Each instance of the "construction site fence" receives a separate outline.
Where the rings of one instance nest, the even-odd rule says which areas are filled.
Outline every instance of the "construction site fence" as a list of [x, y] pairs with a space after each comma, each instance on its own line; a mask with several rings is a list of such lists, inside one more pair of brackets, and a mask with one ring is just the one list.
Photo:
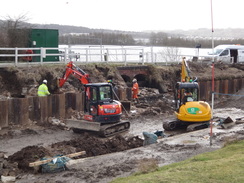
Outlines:
[[[39, 125], [43, 125], [49, 123], [53, 118], [58, 119], [70, 119], [72, 115], [79, 112], [84, 110], [83, 102], [84, 98], [84, 93], [80, 92], [81, 93], [72, 93], [54, 94], [47, 96], [42, 97], [34, 96], [28, 96], [20, 98], [14, 98], [4, 99], [0, 100], [0, 129], [6, 127], [10, 125], [22, 125], [29, 124], [34, 122]], [[117, 100], [126, 101], [128, 97], [130, 100], [131, 94], [131, 89], [127, 88], [126, 90], [118, 90], [116, 95], [119, 99]]]
[[[95, 63], [99, 62], [104, 63], [117, 63], [125, 65], [132, 63], [143, 65], [146, 63], [168, 65], [181, 62], [184, 56], [188, 61], [196, 61], [201, 60], [206, 57], [202, 56], [193, 54], [181, 54], [180, 52], [174, 51], [180, 48], [170, 48], [170, 51], [165, 51], [166, 48], [156, 49], [152, 47], [150, 49], [143, 47], [109, 47], [109, 48], [102, 46], [78, 47], [72, 46], [74, 47], [44, 48], [43, 47], [37, 48], [0, 48], [0, 67], [13, 66], [19, 66], [42, 64], [51, 64], [66, 63], [70, 61], [78, 62], [83, 63]], [[29, 53], [30, 49], [33, 53], [31, 54]], [[27, 60], [31, 57], [31, 62]], [[210, 63], [210, 60], [207, 61]]]

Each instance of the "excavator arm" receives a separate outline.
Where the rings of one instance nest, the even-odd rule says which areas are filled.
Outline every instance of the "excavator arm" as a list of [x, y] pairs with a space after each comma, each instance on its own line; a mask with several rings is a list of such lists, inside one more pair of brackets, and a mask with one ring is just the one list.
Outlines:
[[189, 82], [190, 80], [191, 79], [192, 79], [190, 75], [190, 70], [188, 65], [185, 59], [185, 56], [182, 60], [182, 64], [181, 68], [182, 66], [181, 71], [181, 82]]
[[90, 79], [88, 74], [80, 68], [77, 66], [71, 61], [66, 65], [66, 69], [64, 74], [62, 78], [59, 78], [58, 86], [61, 87], [62, 87], [69, 77], [71, 75], [72, 75], [78, 79], [81, 83], [82, 84], [86, 84], [90, 83]]

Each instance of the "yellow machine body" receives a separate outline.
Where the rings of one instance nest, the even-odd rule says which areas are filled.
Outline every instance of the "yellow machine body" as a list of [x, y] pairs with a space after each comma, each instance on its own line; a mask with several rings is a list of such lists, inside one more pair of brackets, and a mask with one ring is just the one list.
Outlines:
[[210, 120], [212, 117], [211, 109], [210, 105], [206, 102], [202, 101], [193, 101], [189, 102], [184, 103], [186, 104], [181, 105], [178, 111], [179, 112], [175, 112], [177, 119], [181, 121], [188, 122], [203, 122], [210, 121]]

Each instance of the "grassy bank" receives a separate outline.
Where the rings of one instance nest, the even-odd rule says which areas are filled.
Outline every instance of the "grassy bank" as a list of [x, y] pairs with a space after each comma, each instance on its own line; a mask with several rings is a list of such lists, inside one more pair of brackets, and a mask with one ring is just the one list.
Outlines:
[[112, 183], [171, 183], [232, 183], [239, 183], [244, 182], [244, 141], [239, 141], [228, 145], [221, 149], [217, 150], [213, 152], [201, 154], [187, 160], [158, 168], [157, 170], [149, 173], [137, 173], [134, 175], [129, 177], [116, 179]]

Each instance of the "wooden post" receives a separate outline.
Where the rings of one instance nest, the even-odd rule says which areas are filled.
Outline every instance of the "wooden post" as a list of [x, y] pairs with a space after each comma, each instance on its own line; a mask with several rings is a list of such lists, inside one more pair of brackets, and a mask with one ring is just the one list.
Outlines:
[[65, 111], [66, 113], [65, 108], [65, 94], [60, 94], [56, 97], [58, 97], [58, 116], [59, 114], [58, 118], [65, 118]]
[[40, 110], [40, 119], [39, 123], [43, 124], [44, 123], [48, 122], [48, 109], [47, 104], [48, 106], [48, 100], [47, 96], [43, 96], [41, 97], [37, 97], [39, 98]]
[[76, 94], [74, 93], [66, 93], [65, 96], [65, 108], [66, 110], [70, 108], [72, 108], [74, 111], [76, 108]]
[[7, 127], [8, 125], [8, 101], [6, 100], [4, 101], [0, 101], [0, 128]]
[[76, 102], [75, 100], [76, 104], [76, 110], [79, 111], [84, 111], [84, 101], [83, 103], [84, 99], [83, 96], [84, 98], [84, 93], [76, 93]]
[[8, 99], [9, 105], [9, 118], [8, 118], [10, 123], [11, 122], [15, 124], [25, 124], [29, 119], [29, 103], [27, 98], [14, 98], [9, 100]]

